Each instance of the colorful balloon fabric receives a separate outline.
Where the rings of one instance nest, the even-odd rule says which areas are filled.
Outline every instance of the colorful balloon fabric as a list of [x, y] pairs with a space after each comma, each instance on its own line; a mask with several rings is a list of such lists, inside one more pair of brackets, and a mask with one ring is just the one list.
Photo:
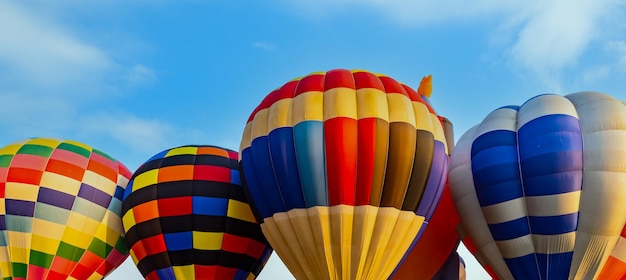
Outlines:
[[154, 156], [138, 168], [130, 181], [123, 200], [123, 224], [132, 259], [146, 279], [253, 279], [257, 277], [272, 251], [264, 237], [248, 203], [241, 184], [238, 159], [238, 154], [230, 150], [212, 146], [182, 146], [166, 150]]
[[536, 96], [521, 106], [506, 106], [493, 111], [479, 124], [465, 133], [458, 142], [451, 159], [449, 178], [452, 194], [461, 220], [462, 230], [474, 243], [477, 260], [501, 279], [624, 279], [626, 272], [626, 246], [623, 229], [626, 223], [626, 111], [622, 102], [608, 95], [596, 92], [581, 92], [563, 96], [549, 94]]
[[102, 152], [79, 142], [44, 138], [32, 138], [11, 144], [0, 149], [0, 256], [0, 271], [3, 279], [101, 279], [124, 261], [129, 254], [122, 236], [121, 214], [121, 198], [131, 173], [124, 165]]
[[400, 261], [434, 211], [445, 184], [448, 164], [448, 142], [453, 140], [444, 134], [451, 131], [451, 122], [436, 115], [427, 98], [430, 93], [430, 77], [426, 78], [420, 88], [421, 94], [389, 77], [365, 71], [337, 69], [326, 72], [315, 73], [290, 81], [269, 94], [252, 113], [245, 128], [242, 139], [240, 159], [248, 189], [258, 212], [263, 233], [287, 267], [297, 279], [387, 279]]
[[407, 253], [404, 259], [398, 266], [390, 279], [395, 280], [432, 279], [443, 279], [440, 277], [436, 278], [436, 275], [443, 273], [442, 270], [449, 270], [449, 266], [454, 265], [458, 268], [458, 262], [446, 266], [451, 255], [457, 255], [456, 251], [460, 241], [458, 236], [455, 230], [459, 223], [459, 218], [453, 203], [449, 188], [447, 184], [435, 211], [430, 221], [416, 243]]

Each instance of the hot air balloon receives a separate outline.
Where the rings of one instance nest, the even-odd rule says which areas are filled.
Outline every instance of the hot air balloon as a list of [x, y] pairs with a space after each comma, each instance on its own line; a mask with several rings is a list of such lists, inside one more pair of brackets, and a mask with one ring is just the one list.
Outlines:
[[337, 69], [326, 72], [315, 73], [290, 81], [269, 94], [251, 114], [242, 137], [240, 159], [247, 187], [260, 219], [263, 233], [287, 267], [297, 279], [386, 279], [398, 264], [424, 224], [431, 217], [445, 184], [448, 164], [448, 140], [444, 131], [451, 132], [451, 123], [444, 118], [437, 116], [429, 103], [430, 77], [426, 78], [419, 90], [423, 95], [387, 76], [360, 70]]
[[268, 245], [253, 214], [241, 184], [237, 152], [218, 147], [202, 145], [190, 145], [177, 147], [160, 152], [141, 165], [133, 175], [124, 196], [122, 210], [125, 235], [133, 261], [146, 279], [255, 279], [271, 254], [271, 249]]
[[131, 173], [124, 165], [102, 152], [79, 142], [46, 138], [31, 138], [11, 144], [0, 149], [0, 226], [0, 271], [3, 279], [101, 279], [124, 261], [129, 254], [122, 236], [122, 228], [120, 215], [122, 195]]
[[626, 110], [622, 102], [606, 94], [595, 92], [581, 92], [562, 96], [551, 94], [540, 95], [530, 99], [521, 106], [507, 106], [494, 110], [482, 122], [465, 133], [458, 142], [451, 159], [449, 178], [451, 190], [461, 221], [463, 230], [476, 246], [475, 255], [480, 262], [491, 269], [501, 279], [624, 279], [626, 270], [623, 231], [626, 220]]

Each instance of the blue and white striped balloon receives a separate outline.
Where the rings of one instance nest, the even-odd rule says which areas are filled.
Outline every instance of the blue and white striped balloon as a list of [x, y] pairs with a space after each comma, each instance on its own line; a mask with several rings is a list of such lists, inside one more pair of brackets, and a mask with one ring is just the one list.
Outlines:
[[563, 96], [549, 94], [536, 96], [521, 106], [506, 106], [493, 111], [482, 122], [465, 133], [459, 141], [452, 155], [449, 176], [451, 191], [460, 216], [463, 229], [477, 247], [476, 258], [485, 266], [491, 267], [500, 279], [595, 279], [606, 276], [620, 276], [626, 273], [625, 259], [604, 267], [609, 256], [616, 256], [614, 248], [625, 251], [621, 246], [616, 246], [626, 221], [626, 110], [622, 102], [607, 95], [595, 92], [582, 92]]

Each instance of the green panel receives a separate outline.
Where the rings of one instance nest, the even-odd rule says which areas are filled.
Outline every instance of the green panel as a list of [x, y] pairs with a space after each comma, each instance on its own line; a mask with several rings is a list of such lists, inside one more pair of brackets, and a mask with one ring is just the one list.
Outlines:
[[27, 264], [19, 263], [11, 263], [12, 267], [13, 274], [13, 278], [25, 278], [27, 274]]
[[25, 144], [18, 150], [17, 154], [29, 154], [36, 155], [48, 158], [51, 154], [54, 149], [50, 147], [46, 146], [30, 144]]
[[65, 209], [44, 203], [37, 203], [35, 209], [35, 216], [36, 218], [59, 224], [64, 225], [66, 224], [70, 213], [70, 210]]
[[31, 217], [20, 216], [14, 215], [6, 215], [5, 217], [7, 230], [21, 232], [30, 233], [32, 232], [32, 228], [33, 218]]
[[101, 239], [94, 238], [89, 246], [88, 251], [89, 251], [97, 255], [103, 259], [105, 259], [112, 250], [113, 247], [100, 240]]
[[0, 155], [0, 167], [9, 167], [12, 159], [14, 155]]
[[81, 155], [85, 157], [85, 158], [89, 158], [92, 152], [79, 146], [73, 145], [69, 143], [61, 143], [57, 148], [57, 149], [61, 149], [73, 152]]
[[45, 268], [50, 268], [52, 261], [54, 257], [55, 256], [47, 254], [35, 250], [31, 250], [30, 253], [30, 264]]
[[61, 241], [56, 255], [63, 258], [70, 260], [74, 262], [78, 262], [84, 253], [85, 250]]
[[124, 238], [119, 237], [121, 238], [118, 239], [116, 246], [115, 244], [115, 247], [120, 253], [125, 254], [128, 252], [128, 248]]

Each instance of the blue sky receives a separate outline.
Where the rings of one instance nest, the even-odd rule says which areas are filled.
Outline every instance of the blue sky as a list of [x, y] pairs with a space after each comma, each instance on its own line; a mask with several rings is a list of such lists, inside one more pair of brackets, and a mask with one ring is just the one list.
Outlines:
[[[433, 74], [433, 94], [431, 101], [438, 113], [453, 121], [457, 138], [491, 111], [501, 106], [521, 103], [533, 96], [544, 93], [564, 94], [586, 90], [602, 91], [626, 101], [626, 10], [623, 1], [612, 0], [500, 1], [469, 1], [452, 0], [430, 1], [333, 0], [199, 1], [68, 1], [28, 1], [0, 1], [0, 129], [0, 145], [35, 136], [77, 140], [103, 150], [134, 170], [145, 160], [164, 149], [187, 144], [210, 144], [237, 150], [247, 117], [266, 94], [293, 78], [334, 68], [363, 69], [386, 74], [416, 88], [422, 76]], [[275, 255], [258, 279], [289, 279], [289, 274]], [[106, 279], [142, 279], [130, 260]], [[464, 252], [468, 267], [468, 279], [486, 279], [486, 275], [470, 255]]]

